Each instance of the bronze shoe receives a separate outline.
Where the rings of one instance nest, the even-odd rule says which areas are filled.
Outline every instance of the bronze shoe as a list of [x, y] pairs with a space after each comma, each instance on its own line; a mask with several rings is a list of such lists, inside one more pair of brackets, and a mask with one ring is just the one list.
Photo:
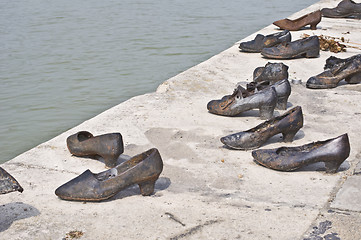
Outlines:
[[354, 1], [350, 0], [343, 0], [334, 8], [324, 8], [320, 11], [322, 12], [322, 16], [332, 18], [352, 18], [361, 19], [361, 3], [355, 3]]
[[291, 40], [291, 35], [289, 31], [288, 30], [284, 30], [284, 31], [268, 35], [265, 36], [261, 34], [257, 34], [257, 35], [254, 40], [249, 41], [245, 42], [241, 42], [239, 47], [242, 51], [256, 53], [261, 52], [262, 49], [265, 48], [274, 46], [283, 42], [290, 42]]
[[240, 86], [238, 86], [232, 95], [225, 95], [222, 99], [218, 100], [214, 100], [210, 101], [207, 105], [207, 109], [212, 113], [225, 116], [235, 116], [243, 112], [256, 108], [260, 109], [260, 119], [268, 119], [272, 117], [275, 108], [277, 103], [277, 96], [276, 92], [274, 88], [268, 88], [263, 90], [247, 96], [248, 92], [244, 93], [244, 89]]
[[277, 59], [290, 59], [298, 57], [304, 56], [308, 58], [318, 57], [320, 49], [319, 40], [317, 36], [313, 36], [306, 38], [297, 40], [292, 42], [284, 43], [278, 45], [274, 47], [268, 48], [264, 48], [261, 53], [264, 57], [268, 58]]
[[339, 167], [349, 155], [350, 151], [350, 146], [348, 136], [346, 133], [341, 136], [323, 141], [314, 142], [312, 143], [297, 147], [282, 147], [275, 149], [268, 149], [254, 150], [252, 153], [254, 160], [261, 165], [275, 170], [284, 171], [291, 171], [318, 162], [325, 162], [326, 173], [335, 173]]
[[2, 168], [0, 166], [0, 194], [4, 194], [9, 193], [15, 191], [23, 192], [23, 189], [14, 177], [12, 176], [6, 171]]
[[[330, 69], [335, 65], [348, 62], [348, 61], [352, 61], [358, 58], [361, 58], [361, 54], [358, 54], [351, 57], [344, 59], [339, 58], [332, 56], [327, 59], [326, 58], [326, 63], [324, 67], [325, 70]], [[345, 78], [345, 81], [350, 84], [356, 84], [361, 82], [361, 72], [359, 73], [357, 73]]]
[[111, 168], [116, 166], [118, 157], [122, 154], [124, 150], [122, 137], [120, 133], [112, 133], [101, 135], [94, 137], [90, 132], [82, 131], [67, 137], [67, 146], [71, 154], [82, 157], [87, 156], [101, 156], [104, 160], [106, 166]]
[[310, 25], [311, 30], [316, 30], [316, 25], [321, 21], [322, 15], [320, 10], [317, 10], [317, 11], [307, 14], [295, 20], [292, 20], [288, 19], [288, 18], [276, 21], [273, 24], [277, 26], [281, 29], [285, 29], [291, 31], [296, 31], [307, 25]]
[[277, 97], [277, 104], [275, 109], [284, 110], [288, 109], [287, 108], [287, 102], [289, 97], [291, 93], [291, 86], [287, 78], [273, 83], [271, 86], [270, 81], [265, 80], [265, 81], [260, 82], [251, 82], [247, 84], [247, 91], [251, 93], [262, 90], [266, 88], [272, 87], [275, 89]]
[[258, 67], [254, 70], [253, 75], [253, 80], [254, 82], [258, 82], [269, 81], [270, 84], [274, 84], [276, 82], [284, 79], [288, 79], [288, 66], [282, 63], [272, 63], [268, 62], [265, 66], [266, 67]]
[[292, 142], [295, 136], [299, 129], [303, 127], [303, 116], [301, 107], [298, 106], [277, 117], [276, 117], [264, 122], [253, 128], [246, 131], [233, 134], [226, 136], [221, 138], [221, 142], [227, 146], [234, 149], [245, 150], [253, 149], [261, 147], [268, 139], [277, 134], [282, 133], [284, 142]]
[[120, 164], [114, 168], [108, 170], [97, 174], [92, 173], [90, 170], [87, 170], [77, 177], [64, 184], [55, 190], [55, 194], [62, 199], [66, 200], [81, 201], [99, 201], [108, 199], [115, 195], [122, 190], [134, 184], [138, 184], [142, 195], [147, 196], [151, 195], [154, 191], [154, 187], [155, 183], [163, 169], [163, 163], [160, 155], [156, 147], [133, 157], [129, 160]]
[[336, 87], [341, 80], [346, 79], [350, 83], [357, 83], [361, 82], [360, 76], [361, 70], [361, 55], [358, 55], [334, 65], [329, 69], [319, 74], [308, 79], [306, 86], [307, 88], [320, 89], [332, 88]]

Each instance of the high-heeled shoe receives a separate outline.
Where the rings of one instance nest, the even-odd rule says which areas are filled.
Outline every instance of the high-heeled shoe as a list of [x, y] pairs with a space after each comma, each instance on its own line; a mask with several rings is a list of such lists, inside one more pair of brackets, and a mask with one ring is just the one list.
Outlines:
[[218, 100], [214, 100], [210, 101], [207, 105], [207, 109], [212, 113], [225, 116], [235, 116], [243, 112], [256, 108], [260, 109], [260, 119], [268, 119], [272, 117], [275, 108], [277, 103], [277, 95], [275, 90], [273, 87], [265, 89], [245, 97], [244, 98], [245, 93], [243, 93], [242, 89], [245, 90], [240, 86], [238, 86], [232, 95], [225, 95], [222, 99]]
[[336, 87], [341, 80], [345, 79], [349, 83], [357, 83], [361, 82], [361, 79], [359, 78], [361, 71], [361, 55], [356, 55], [358, 56], [353, 57], [334, 65], [329, 69], [319, 74], [308, 79], [306, 86], [308, 88], [319, 89], [332, 88]]
[[90, 132], [82, 131], [67, 137], [67, 146], [71, 154], [82, 157], [85, 156], [101, 156], [104, 160], [106, 166], [111, 168], [116, 166], [118, 157], [122, 154], [124, 150], [122, 137], [120, 133], [112, 133], [101, 135], [94, 137]]
[[23, 192], [23, 189], [15, 178], [8, 173], [7, 171], [0, 167], [0, 194], [4, 194], [9, 193], [15, 191]]
[[303, 118], [302, 109], [299, 105], [280, 116], [276, 117], [264, 122], [253, 128], [246, 131], [233, 134], [223, 137], [220, 139], [222, 143], [229, 147], [234, 149], [245, 150], [253, 149], [261, 147], [268, 139], [277, 134], [282, 133], [284, 142], [292, 142], [294, 137], [299, 130], [299, 129], [303, 127]]
[[271, 169], [282, 171], [291, 171], [318, 162], [325, 162], [326, 173], [335, 173], [339, 167], [347, 158], [350, 152], [350, 146], [348, 136], [346, 133], [341, 136], [323, 141], [314, 142], [312, 143], [297, 147], [283, 147], [275, 149], [261, 149], [252, 151], [252, 156], [257, 163]]
[[273, 47], [269, 48], [265, 48], [260, 52], [265, 58], [278, 59], [290, 59], [298, 57], [314, 58], [319, 56], [320, 47], [319, 42], [319, 38], [316, 36], [313, 36], [298, 40], [291, 42], [283, 43]]
[[276, 109], [282, 110], [286, 110], [287, 108], [287, 102], [289, 97], [291, 93], [291, 86], [287, 78], [276, 82], [271, 85], [270, 81], [266, 80], [261, 82], [251, 82], [247, 84], [247, 91], [251, 92], [255, 92], [257, 88], [258, 91], [271, 87], [275, 89], [277, 97], [277, 104], [275, 108]]
[[138, 184], [142, 195], [147, 196], [151, 195], [154, 191], [154, 187], [155, 183], [163, 169], [163, 164], [161, 156], [156, 148], [152, 148], [147, 151], [133, 157], [129, 160], [120, 164], [114, 168], [108, 170], [97, 174], [92, 173], [90, 170], [87, 170], [80, 175], [56, 189], [55, 194], [62, 199], [66, 200], [83, 201], [99, 201], [108, 199], [115, 195], [122, 190], [134, 184]]
[[321, 21], [322, 15], [320, 10], [318, 10], [311, 13], [305, 15], [297, 19], [293, 20], [288, 19], [288, 18], [276, 21], [273, 24], [277, 26], [281, 29], [285, 29], [291, 31], [296, 31], [307, 25], [310, 25], [311, 30], [316, 30], [316, 28], [317, 24]]
[[291, 40], [291, 35], [289, 31], [288, 30], [284, 30], [284, 31], [268, 35], [265, 36], [261, 34], [257, 34], [257, 35], [254, 40], [249, 41], [245, 42], [241, 42], [239, 48], [244, 52], [249, 52], [253, 53], [260, 52], [263, 48], [272, 47], [283, 42], [290, 42]]

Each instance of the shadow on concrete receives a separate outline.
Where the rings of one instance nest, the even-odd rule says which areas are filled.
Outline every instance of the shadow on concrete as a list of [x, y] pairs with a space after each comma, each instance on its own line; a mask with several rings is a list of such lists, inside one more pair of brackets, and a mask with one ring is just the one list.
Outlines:
[[[112, 201], [136, 195], [141, 195], [140, 190], [138, 184], [135, 184], [123, 190], [113, 197], [109, 199], [104, 201], [105, 202]], [[159, 192], [166, 189], [170, 186], [171, 182], [169, 178], [164, 177], [160, 177], [156, 182], [155, 185], [154, 194], [153, 196], [157, 194]]]
[[2, 232], [8, 229], [12, 224], [15, 221], [36, 216], [40, 214], [39, 210], [32, 206], [21, 202], [12, 202], [14, 203], [3, 204], [5, 205], [0, 205], [0, 232]]

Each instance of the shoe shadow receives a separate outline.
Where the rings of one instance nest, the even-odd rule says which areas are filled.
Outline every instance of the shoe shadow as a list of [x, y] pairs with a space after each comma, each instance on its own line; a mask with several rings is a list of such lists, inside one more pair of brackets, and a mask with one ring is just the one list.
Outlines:
[[[314, 163], [300, 168], [292, 171], [286, 171], [289, 172], [315, 172], [313, 171], [320, 172], [324, 172], [326, 171], [325, 164], [322, 162], [317, 162], [319, 163]], [[344, 161], [340, 166], [336, 173], [338, 172], [342, 172], [347, 170], [350, 168], [350, 164], [346, 161]], [[253, 162], [262, 167], [266, 167], [258, 163], [257, 161], [253, 160]], [[276, 171], [283, 172], [285, 171], [273, 170]], [[272, 170], [274, 169], [269, 169]]]
[[[103, 201], [103, 202], [107, 202], [125, 198], [128, 197], [136, 195], [141, 195], [139, 187], [137, 184], [135, 184], [121, 191], [113, 197], [109, 199]], [[156, 181], [153, 195], [150, 196], [154, 196], [157, 192], [167, 189], [171, 184], [171, 182], [169, 178], [165, 177], [161, 177]]]
[[[295, 172], [300, 172], [315, 171], [319, 171], [323, 172], [326, 171], [325, 164], [322, 162], [317, 162], [319, 163], [314, 163], [303, 167], [299, 169], [295, 170]], [[348, 170], [350, 168], [350, 164], [346, 161], [344, 161], [340, 166], [337, 171], [338, 172], [342, 172]]]
[[12, 202], [14, 203], [3, 204], [5, 205], [0, 205], [0, 232], [2, 232], [8, 229], [12, 224], [15, 221], [36, 216], [40, 214], [39, 210], [32, 206], [21, 202]]

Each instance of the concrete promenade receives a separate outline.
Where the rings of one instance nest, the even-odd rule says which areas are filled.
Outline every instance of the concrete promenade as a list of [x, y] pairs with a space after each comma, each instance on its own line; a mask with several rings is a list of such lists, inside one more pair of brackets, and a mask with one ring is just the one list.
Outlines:
[[[322, 72], [326, 59], [333, 55], [343, 59], [361, 52], [358, 48], [347, 48], [347, 52], [335, 53], [321, 51], [319, 58], [309, 59], [304, 58], [278, 61], [265, 59], [259, 53], [241, 53], [238, 48], [239, 42], [252, 39], [259, 33], [266, 35], [278, 31], [275, 26], [271, 25], [235, 43], [232, 47], [172, 78], [160, 85], [156, 92], [138, 96], [118, 105], [1, 165], [18, 180], [24, 189], [24, 193], [11, 193], [0, 196], [0, 239], [64, 239], [70, 231], [82, 231], [81, 239], [271, 239], [279, 240], [287, 239], [361, 239], [361, 90], [361, 84], [355, 85], [347, 84], [343, 81], [335, 89], [313, 90], [305, 88], [306, 79]], [[247, 130], [261, 123], [258, 110], [252, 110], [235, 117], [224, 117], [208, 113], [206, 106], [209, 101], [231, 93], [238, 82], [246, 83], [252, 81], [253, 69], [264, 65], [268, 62], [282, 62], [289, 66], [289, 79], [302, 79], [302, 85], [293, 85], [287, 108], [301, 105], [304, 115], [304, 125], [292, 143], [281, 142], [280, 134], [273, 137], [261, 148], [275, 148], [283, 146], [297, 146], [320, 140], [325, 140], [348, 132], [351, 146], [350, 155], [336, 174], [325, 174], [323, 164], [317, 164], [292, 172], [281, 172], [268, 169], [258, 165], [254, 162], [250, 151], [229, 150], [219, 141], [220, 137], [243, 130]], [[121, 192], [111, 199], [98, 203], [62, 201], [54, 193], [55, 189], [88, 169], [96, 173], [106, 170], [102, 161], [72, 156], [66, 148], [66, 137], [83, 129], [96, 135], [119, 131], [123, 137], [125, 149], [122, 159], [145, 151], [153, 147], [158, 148], [164, 161], [164, 169], [156, 185], [155, 194], [149, 197], [141, 197], [138, 186], [133, 186]], [[342, 37], [361, 48], [361, 20], [323, 18], [314, 31], [307, 29], [292, 33], [292, 40], [298, 40], [302, 34]], [[323, 0], [289, 17], [293, 19], [323, 7], [335, 7], [340, 0]], [[285, 112], [276, 110], [275, 116]]]

